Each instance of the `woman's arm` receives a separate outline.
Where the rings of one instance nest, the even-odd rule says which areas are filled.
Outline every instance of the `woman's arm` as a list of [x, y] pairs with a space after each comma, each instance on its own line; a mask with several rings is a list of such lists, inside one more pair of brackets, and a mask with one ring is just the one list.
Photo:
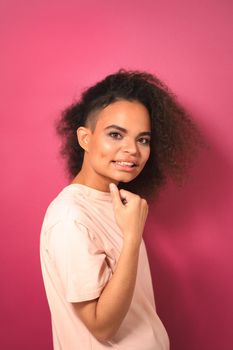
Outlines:
[[[143, 231], [148, 211], [148, 206], [146, 201], [133, 193], [123, 190], [118, 191], [115, 185], [111, 191], [116, 221], [122, 232], [124, 237], [122, 250], [114, 273], [111, 279], [107, 284], [98, 299], [73, 304], [78, 316], [84, 323], [93, 335], [100, 341], [107, 341], [112, 338], [120, 326], [129, 309], [132, 299], [134, 291], [137, 273], [137, 269], [140, 245]], [[126, 204], [122, 204], [120, 195], [126, 200]]]

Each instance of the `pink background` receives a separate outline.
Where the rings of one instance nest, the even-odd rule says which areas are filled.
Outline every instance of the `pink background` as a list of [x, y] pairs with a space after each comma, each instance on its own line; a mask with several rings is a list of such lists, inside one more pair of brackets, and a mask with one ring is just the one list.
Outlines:
[[181, 191], [169, 185], [157, 203], [151, 208], [145, 234], [152, 272], [158, 311], [170, 335], [172, 350], [216, 350], [233, 349], [233, 326], [232, 229], [233, 179], [232, 106], [232, 1], [200, 1], [98, 0], [42, 1], [3, 0], [0, 5], [1, 61], [0, 67], [1, 125], [1, 227], [0, 264], [1, 286], [0, 339], [1, 349], [22, 349], [47, 350], [52, 349], [50, 317], [41, 276], [39, 257], [39, 233], [45, 209], [51, 200], [66, 183], [63, 166], [58, 156], [59, 142], [56, 138], [53, 124], [61, 109], [71, 103], [81, 90], [121, 67], [147, 70], [156, 74], [168, 84], [179, 97], [203, 131], [210, 145], [210, 150], [203, 152], [192, 169], [190, 179]]

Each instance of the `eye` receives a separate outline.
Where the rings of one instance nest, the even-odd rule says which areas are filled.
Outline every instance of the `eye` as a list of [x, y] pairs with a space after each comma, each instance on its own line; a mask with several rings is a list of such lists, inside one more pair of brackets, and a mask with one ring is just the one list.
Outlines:
[[121, 139], [122, 136], [121, 135], [119, 132], [110, 132], [108, 135], [113, 138], [116, 139]]
[[142, 144], [145, 145], [149, 145], [150, 143], [150, 139], [149, 138], [141, 137], [141, 139], [140, 137], [138, 141]]

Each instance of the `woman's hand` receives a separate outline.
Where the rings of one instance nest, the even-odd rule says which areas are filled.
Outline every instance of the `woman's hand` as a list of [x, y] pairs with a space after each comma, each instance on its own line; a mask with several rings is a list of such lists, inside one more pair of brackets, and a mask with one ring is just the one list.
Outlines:
[[106, 285], [97, 299], [73, 304], [78, 316], [94, 336], [100, 341], [106, 342], [112, 340], [118, 330], [128, 311], [133, 297], [137, 274], [137, 270], [141, 240], [144, 227], [148, 212], [148, 206], [146, 201], [139, 196], [125, 190], [118, 190], [117, 186], [113, 184], [110, 189], [112, 198], [116, 222], [121, 230], [124, 238], [123, 242], [123, 246], [113, 274], [109, 281]]
[[115, 184], [110, 184], [110, 191], [112, 196], [114, 212], [117, 225], [118, 225], [122, 232], [125, 240], [129, 240], [136, 243], [141, 243], [142, 236], [146, 220], [148, 213], [148, 205], [145, 199], [141, 198], [140, 196], [125, 190], [121, 189], [119, 190]]

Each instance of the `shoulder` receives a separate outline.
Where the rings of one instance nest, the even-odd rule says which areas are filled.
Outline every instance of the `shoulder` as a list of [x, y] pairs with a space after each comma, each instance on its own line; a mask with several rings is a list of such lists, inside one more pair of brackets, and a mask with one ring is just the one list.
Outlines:
[[85, 224], [87, 220], [88, 214], [88, 208], [87, 201], [84, 197], [80, 191], [74, 191], [71, 187], [67, 186], [61, 190], [59, 194], [54, 198], [48, 206], [46, 211], [44, 220], [46, 228], [48, 229], [60, 222], [78, 221], [79, 222]]

